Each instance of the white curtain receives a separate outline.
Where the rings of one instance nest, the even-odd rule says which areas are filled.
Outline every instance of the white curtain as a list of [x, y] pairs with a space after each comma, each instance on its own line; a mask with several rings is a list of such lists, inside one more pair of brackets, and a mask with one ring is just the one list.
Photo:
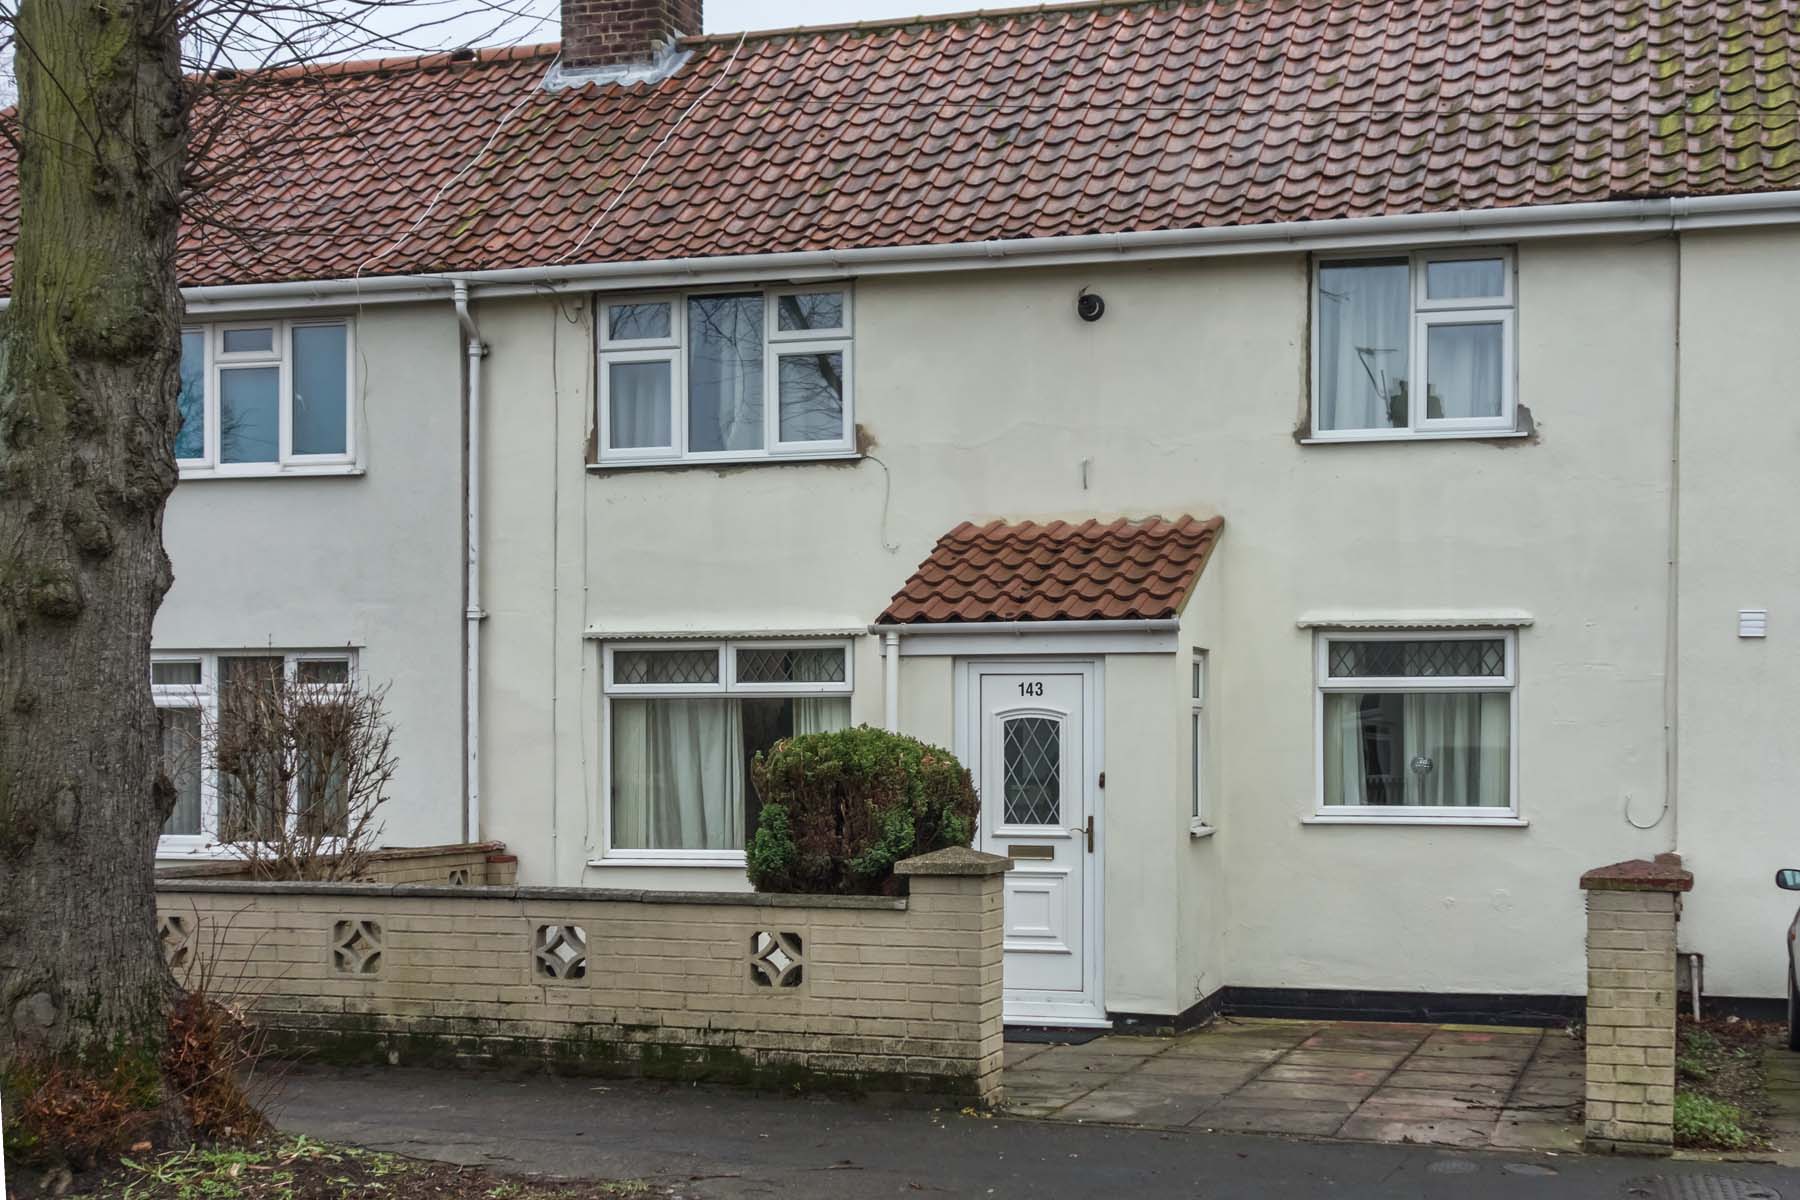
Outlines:
[[1323, 263], [1318, 276], [1319, 362], [1317, 426], [1325, 430], [1386, 428], [1405, 425], [1411, 313], [1410, 268], [1406, 262]]
[[794, 699], [793, 704], [793, 733], [797, 735], [820, 732], [829, 732], [847, 728], [849, 724], [849, 698], [840, 696]]
[[1502, 411], [1504, 326], [1498, 322], [1471, 324], [1435, 324], [1427, 328], [1427, 417], [1435, 418], [1497, 417]]
[[1369, 803], [1367, 792], [1368, 770], [1364, 755], [1365, 743], [1359, 702], [1362, 696], [1356, 693], [1328, 693], [1324, 699], [1324, 769], [1325, 801], [1326, 805], [1361, 805]]
[[651, 700], [621, 699], [612, 701], [612, 836], [615, 847], [638, 849], [742, 849], [745, 823], [744, 749], [741, 711], [736, 701], [716, 698], [672, 698]]
[[1510, 699], [1505, 693], [1418, 693], [1405, 696], [1405, 803], [1409, 805], [1472, 806], [1502, 806], [1508, 803]]
[[1324, 785], [1326, 805], [1505, 806], [1510, 801], [1510, 695], [1503, 693], [1416, 692], [1397, 695], [1344, 692], [1325, 695], [1323, 727]]
[[610, 446], [618, 448], [671, 446], [671, 365], [668, 361], [610, 362], [609, 369]]

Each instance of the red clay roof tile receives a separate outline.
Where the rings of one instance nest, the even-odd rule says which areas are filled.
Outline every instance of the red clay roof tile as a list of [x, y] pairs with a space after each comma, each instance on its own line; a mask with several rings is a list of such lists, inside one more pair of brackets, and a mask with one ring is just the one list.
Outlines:
[[[1175, 0], [1012, 12], [835, 29], [692, 39], [688, 64], [660, 84], [542, 89], [556, 46], [481, 52], [472, 63], [437, 55], [218, 84], [242, 102], [228, 141], [256, 153], [225, 168], [217, 148], [198, 164], [203, 177], [181, 243], [181, 277], [190, 286], [1085, 234], [1800, 187], [1800, 23], [1789, 0], [1268, 0]], [[13, 150], [0, 142], [0, 291], [7, 287], [18, 212]]]
[[1178, 616], [1210, 555], [1224, 522], [1183, 516], [1171, 522], [1160, 517], [1132, 520], [1008, 524], [998, 520], [979, 526], [965, 522], [944, 535], [878, 619], [881, 624], [910, 624], [951, 622], [1152, 619]]

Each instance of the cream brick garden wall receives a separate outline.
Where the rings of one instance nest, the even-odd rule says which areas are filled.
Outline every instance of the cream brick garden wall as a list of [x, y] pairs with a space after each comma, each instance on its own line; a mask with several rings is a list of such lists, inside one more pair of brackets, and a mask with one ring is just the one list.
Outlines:
[[1679, 856], [1669, 854], [1652, 861], [1632, 860], [1586, 872], [1580, 881], [1587, 894], [1587, 951], [1585, 1141], [1590, 1149], [1658, 1154], [1667, 1154], [1672, 1147], [1675, 1081], [1676, 1017], [1676, 935], [1681, 893], [1693, 886], [1693, 875], [1682, 868]]
[[377, 883], [331, 885], [191, 879], [159, 881], [159, 917], [165, 949], [178, 974], [207, 967], [212, 989], [241, 996], [278, 1045], [329, 1059], [487, 1064], [533, 1061], [606, 1073], [784, 1083], [819, 1077], [871, 1089], [923, 1089], [997, 1100], [1001, 1065], [1001, 859], [959, 849], [901, 863], [911, 882], [909, 898], [713, 894]]

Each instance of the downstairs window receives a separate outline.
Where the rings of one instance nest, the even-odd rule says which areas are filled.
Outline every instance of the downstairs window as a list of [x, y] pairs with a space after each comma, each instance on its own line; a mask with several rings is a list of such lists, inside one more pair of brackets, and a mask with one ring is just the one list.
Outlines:
[[1320, 814], [1329, 816], [1507, 818], [1515, 815], [1516, 642], [1513, 633], [1437, 634], [1385, 633], [1319, 634], [1317, 642]]
[[738, 864], [761, 810], [748, 771], [756, 754], [793, 735], [842, 729], [850, 726], [850, 655], [847, 641], [823, 644], [709, 643], [611, 646], [606, 650], [604, 722], [606, 856], [621, 859], [673, 859]]

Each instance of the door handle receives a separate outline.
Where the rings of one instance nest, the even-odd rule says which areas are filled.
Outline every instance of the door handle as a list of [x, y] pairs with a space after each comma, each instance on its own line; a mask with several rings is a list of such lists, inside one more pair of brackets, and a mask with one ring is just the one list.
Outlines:
[[1095, 829], [1094, 818], [1090, 813], [1085, 823], [1085, 833], [1086, 853], [1092, 854], [1094, 847], [1094, 833]]

